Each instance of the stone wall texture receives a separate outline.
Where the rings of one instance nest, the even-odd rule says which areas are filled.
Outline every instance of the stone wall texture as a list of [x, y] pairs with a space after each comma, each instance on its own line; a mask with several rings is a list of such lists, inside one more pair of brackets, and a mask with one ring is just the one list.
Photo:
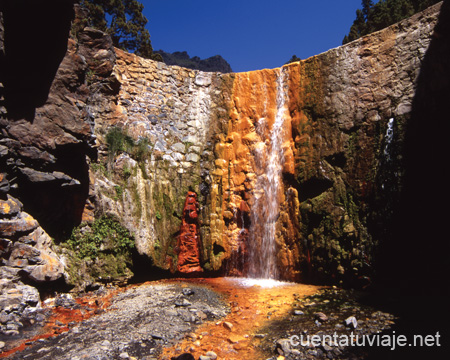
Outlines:
[[[279, 68], [232, 74], [208, 73], [158, 63], [113, 48], [105, 35], [88, 28], [81, 30], [76, 44], [71, 40], [45, 102], [35, 108], [33, 119], [9, 113], [8, 106], [2, 108], [0, 149], [7, 179], [13, 180], [18, 174], [19, 184], [10, 191], [46, 229], [61, 221], [72, 224], [91, 220], [99, 214], [112, 214], [135, 235], [137, 252], [148, 259], [149, 272], [151, 265], [175, 272], [187, 268], [178, 262], [181, 251], [183, 259], [195, 259], [195, 271], [218, 271], [231, 275], [252, 274], [254, 264], [263, 261], [254, 254], [260, 250], [262, 231], [258, 225], [265, 215], [260, 205], [268, 194], [263, 190], [267, 179], [264, 173], [273, 141], [268, 137], [280, 110], [284, 121], [279, 135], [282, 166], [280, 186], [275, 195], [279, 209], [275, 218], [276, 262], [279, 278], [293, 280], [347, 281], [364, 285], [370, 282], [380, 242], [386, 234], [401, 191], [403, 175], [403, 141], [410, 116], [420, 68], [430, 43], [442, 4], [437, 4], [421, 13], [388, 28], [308, 59]], [[134, 150], [111, 153], [106, 144], [111, 127], [118, 127], [135, 141]], [[190, 230], [185, 212], [188, 195], [196, 200], [195, 232]], [[56, 210], [49, 205], [63, 203], [55, 200], [52, 184], [56, 184], [66, 207], [77, 211]], [[189, 233], [199, 246], [189, 254], [181, 238]], [[282, 90], [284, 99], [281, 111], [278, 98]], [[37, 206], [40, 202], [47, 205], [45, 211]], [[39, 196], [29, 189], [39, 188]], [[17, 201], [6, 197], [1, 201]]]

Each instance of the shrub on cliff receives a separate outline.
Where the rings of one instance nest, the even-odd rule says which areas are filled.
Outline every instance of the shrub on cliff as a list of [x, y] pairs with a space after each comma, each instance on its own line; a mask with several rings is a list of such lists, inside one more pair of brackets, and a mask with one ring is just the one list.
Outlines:
[[134, 147], [134, 142], [132, 138], [128, 134], [118, 127], [111, 127], [108, 132], [105, 139], [108, 146], [108, 150], [110, 161], [118, 152], [125, 151], [129, 151]]
[[139, 162], [144, 161], [148, 157], [149, 153], [149, 149], [151, 145], [150, 141], [146, 138], [140, 138], [136, 143], [127, 133], [127, 132], [118, 127], [111, 127], [106, 135], [105, 139], [108, 146], [108, 151], [109, 163], [111, 164], [115, 156], [120, 152], [126, 152], [134, 159]]
[[289, 61], [284, 64], [286, 65], [292, 63], [301, 61], [301, 59], [294, 54], [294, 56], [293, 54]]
[[150, 35], [148, 31], [145, 27], [148, 21], [142, 12], [144, 7], [143, 4], [135, 0], [79, 0], [81, 5], [88, 9], [90, 13], [89, 25], [107, 33], [111, 36], [114, 46], [134, 53], [140, 56], [160, 61], [162, 61], [160, 54], [154, 54], [150, 39]]

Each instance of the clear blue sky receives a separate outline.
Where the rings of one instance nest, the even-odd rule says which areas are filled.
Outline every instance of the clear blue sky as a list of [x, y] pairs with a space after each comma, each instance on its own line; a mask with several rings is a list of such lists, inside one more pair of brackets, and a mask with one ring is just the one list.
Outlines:
[[356, 9], [361, 7], [361, 0], [221, 0], [140, 0], [144, 5], [144, 13], [149, 21], [147, 25], [154, 50], [162, 49], [167, 52], [187, 51], [190, 56], [198, 56], [203, 59], [215, 55], [221, 55], [231, 66], [235, 72], [279, 67], [290, 59], [293, 54], [304, 59], [340, 45], [343, 38], [348, 32], [355, 18]]

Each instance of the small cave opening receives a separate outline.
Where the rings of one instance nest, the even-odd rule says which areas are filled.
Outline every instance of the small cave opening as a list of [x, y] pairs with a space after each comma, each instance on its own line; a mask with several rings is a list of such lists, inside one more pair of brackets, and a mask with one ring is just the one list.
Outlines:
[[341, 168], [342, 169], [344, 168], [347, 162], [347, 159], [344, 152], [338, 152], [340, 153], [333, 154], [325, 157], [325, 159], [330, 165]]
[[319, 227], [319, 226], [323, 219], [323, 214], [313, 213], [312, 212], [307, 214], [307, 228], [308, 234], [312, 233], [313, 230]]
[[213, 248], [213, 254], [216, 256], [220, 256], [223, 252], [224, 254], [225, 250], [224, 247], [216, 243], [214, 243]]
[[299, 189], [299, 200], [302, 202], [308, 200], [306, 199], [311, 199], [318, 196], [323, 193], [329, 189], [333, 186], [333, 182], [331, 180], [324, 178], [312, 178], [300, 184]]
[[25, 275], [21, 269], [19, 273], [21, 281], [26, 285], [32, 286], [38, 290], [40, 297], [42, 301], [48, 298], [55, 297], [59, 293], [69, 292], [73, 289], [73, 285], [69, 285], [63, 277], [52, 281], [38, 282], [31, 280], [26, 274]]
[[[21, 200], [27, 212], [31, 214], [47, 232], [51, 236], [58, 242], [68, 238], [73, 228], [81, 223], [82, 217], [89, 194], [89, 171], [86, 159], [86, 149], [75, 144], [57, 147], [54, 153], [56, 161], [48, 166], [44, 171], [31, 171], [31, 177], [22, 171], [17, 172], [17, 188], [12, 190], [11, 194]], [[70, 181], [66, 179], [54, 177], [57, 172], [74, 179]]]
[[131, 270], [134, 275], [129, 281], [129, 283], [134, 284], [140, 284], [149, 281], [165, 279], [168, 279], [176, 277], [176, 274], [171, 272], [170, 270], [166, 270], [159, 267], [155, 266], [153, 261], [150, 256], [144, 254], [140, 254], [135, 250], [132, 254], [132, 263]]

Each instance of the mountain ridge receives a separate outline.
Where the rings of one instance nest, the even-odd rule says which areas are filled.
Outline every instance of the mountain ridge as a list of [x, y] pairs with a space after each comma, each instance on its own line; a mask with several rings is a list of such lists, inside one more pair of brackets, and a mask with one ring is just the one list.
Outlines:
[[228, 73], [232, 72], [232, 69], [228, 62], [220, 55], [216, 55], [205, 59], [201, 59], [197, 56], [190, 57], [187, 51], [178, 51], [171, 53], [166, 52], [162, 50], [158, 50], [153, 52], [160, 54], [167, 65], [175, 65], [195, 70], [199, 70], [209, 72], [215, 72]]

